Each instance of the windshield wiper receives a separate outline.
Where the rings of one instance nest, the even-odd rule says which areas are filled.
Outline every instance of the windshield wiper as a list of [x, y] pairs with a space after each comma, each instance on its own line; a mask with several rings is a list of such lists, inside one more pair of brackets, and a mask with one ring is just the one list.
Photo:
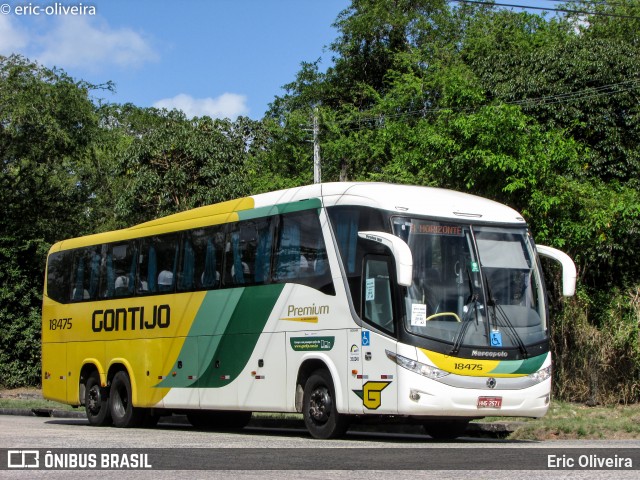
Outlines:
[[[518, 333], [501, 306], [497, 301], [493, 295], [488, 279], [485, 274], [484, 278], [488, 296], [487, 305], [493, 308], [493, 318], [496, 331], [498, 326], [507, 326], [507, 331], [513, 343], [517, 345], [523, 357], [527, 359], [529, 355], [527, 349]], [[502, 321], [502, 325], [498, 325], [498, 316], [496, 312], [500, 315], [500, 320]], [[491, 315], [489, 312], [489, 323], [491, 323]]]
[[476, 324], [478, 323], [477, 314], [478, 316], [477, 307], [479, 295], [475, 292], [471, 296], [470, 300], [464, 307], [464, 314], [461, 322], [461, 326], [454, 340], [454, 344], [450, 353], [452, 356], [458, 353], [463, 341], [465, 335], [471, 322], [471, 310], [475, 311]]

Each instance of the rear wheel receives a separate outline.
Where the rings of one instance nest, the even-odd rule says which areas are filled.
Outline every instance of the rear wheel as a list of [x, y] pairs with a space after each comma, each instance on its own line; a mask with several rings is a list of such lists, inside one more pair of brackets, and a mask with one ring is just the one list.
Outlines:
[[84, 399], [86, 414], [90, 424], [96, 426], [107, 426], [111, 424], [111, 417], [109, 409], [107, 390], [102, 388], [100, 382], [100, 378], [98, 372], [94, 371], [88, 378], [85, 384], [85, 397]]
[[112, 379], [109, 398], [109, 408], [114, 426], [124, 428], [136, 427], [142, 425], [147, 415], [147, 411], [145, 409], [134, 407], [132, 403], [132, 390], [130, 380], [128, 374], [124, 371], [119, 371]]
[[215, 430], [238, 430], [243, 428], [248, 424], [251, 419], [252, 413], [244, 411], [192, 411], [187, 413], [187, 418], [193, 426], [200, 429]]
[[424, 423], [423, 427], [427, 434], [436, 440], [452, 440], [461, 436], [463, 436], [466, 431], [469, 421], [467, 420], [432, 420]]
[[336, 438], [344, 435], [349, 425], [349, 421], [347, 416], [340, 414], [337, 410], [335, 398], [335, 390], [329, 373], [325, 370], [316, 370], [309, 378], [305, 384], [303, 398], [303, 415], [305, 424], [309, 432], [314, 438], [323, 439]]

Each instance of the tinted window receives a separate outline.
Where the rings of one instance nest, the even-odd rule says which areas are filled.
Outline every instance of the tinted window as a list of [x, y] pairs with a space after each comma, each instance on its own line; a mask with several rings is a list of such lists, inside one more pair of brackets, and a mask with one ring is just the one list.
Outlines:
[[62, 303], [139, 295], [212, 289], [248, 285], [259, 285], [274, 282], [300, 283], [330, 294], [335, 294], [327, 259], [327, 255], [317, 211], [312, 210], [277, 216], [254, 219], [228, 224], [90, 247], [51, 254], [48, 259], [47, 291], [50, 297]]
[[106, 245], [105, 265], [104, 272], [101, 283], [101, 297], [108, 298], [127, 296], [133, 295], [135, 291], [136, 265], [137, 256], [133, 241]]
[[223, 255], [225, 247], [224, 232], [224, 226], [196, 229], [184, 234], [183, 239], [182, 256], [180, 272], [178, 279], [178, 291], [184, 291], [195, 289], [213, 289], [221, 287], [221, 273], [223, 266]]
[[47, 274], [47, 295], [54, 300], [58, 302], [65, 303], [70, 299], [71, 293], [71, 281], [70, 277], [73, 269], [73, 251], [64, 251], [53, 253], [48, 257]]
[[377, 327], [392, 333], [394, 332], [392, 293], [392, 284], [390, 274], [390, 268], [388, 258], [377, 256], [366, 256], [364, 272], [363, 318]]
[[278, 238], [276, 254], [274, 265], [274, 281], [281, 282], [291, 282], [303, 284], [320, 290], [329, 294], [334, 294], [334, 289], [328, 265], [326, 248], [317, 211], [305, 211], [281, 216], [278, 231]]
[[225, 285], [244, 285], [263, 284], [270, 281], [272, 246], [273, 242], [272, 217], [240, 222], [231, 225], [228, 238], [227, 251], [226, 278]]

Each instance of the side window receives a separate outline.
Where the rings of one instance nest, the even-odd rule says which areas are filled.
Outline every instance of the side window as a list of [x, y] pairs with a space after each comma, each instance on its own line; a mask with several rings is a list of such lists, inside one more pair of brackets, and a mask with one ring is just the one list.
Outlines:
[[274, 282], [292, 282], [310, 286], [331, 295], [335, 293], [327, 259], [327, 254], [322, 231], [318, 216], [317, 211], [312, 210], [283, 215], [280, 220], [274, 267]]
[[271, 255], [272, 247], [272, 238], [271, 217], [240, 222], [232, 225], [229, 235], [227, 262], [227, 274], [225, 284], [230, 285], [245, 285], [264, 284], [270, 280]]
[[366, 256], [364, 264], [363, 293], [363, 319], [381, 329], [391, 333], [395, 332], [393, 314], [392, 287], [390, 271], [390, 261], [388, 257], [376, 256]]
[[180, 273], [178, 283], [178, 289], [182, 291], [197, 289], [211, 289], [220, 288], [223, 256], [225, 245], [223, 227], [214, 227], [196, 229], [184, 234], [183, 239], [183, 249]]
[[71, 275], [73, 268], [73, 251], [54, 252], [48, 257], [47, 274], [47, 294], [49, 298], [61, 303], [67, 303], [71, 298]]
[[98, 298], [101, 264], [101, 246], [95, 246], [75, 250], [73, 255], [74, 259], [74, 264], [72, 274], [73, 278], [72, 282], [71, 301], [80, 301]]
[[196, 282], [195, 271], [196, 254], [191, 233], [192, 232], [186, 232], [182, 235], [181, 244], [181, 258], [178, 265], [177, 281], [176, 283], [178, 291], [190, 291], [195, 289]]
[[387, 223], [379, 210], [367, 207], [347, 206], [335, 206], [328, 208], [328, 212], [344, 269], [346, 273], [347, 281], [354, 306], [359, 309], [362, 304], [362, 285], [363, 259], [366, 254], [384, 254], [385, 250], [382, 246], [358, 238], [358, 231], [375, 231], [388, 232]]
[[179, 235], [173, 234], [159, 236], [148, 237], [140, 241], [140, 254], [137, 291], [141, 294], [154, 293], [173, 292], [176, 284], [176, 274], [179, 262], [178, 252], [179, 254], [178, 243]]
[[101, 297], [108, 298], [119, 297], [133, 295], [135, 291], [135, 284], [137, 260], [137, 253], [135, 249], [135, 243], [131, 241], [127, 242], [116, 243], [107, 245], [106, 249], [104, 273], [101, 277]]

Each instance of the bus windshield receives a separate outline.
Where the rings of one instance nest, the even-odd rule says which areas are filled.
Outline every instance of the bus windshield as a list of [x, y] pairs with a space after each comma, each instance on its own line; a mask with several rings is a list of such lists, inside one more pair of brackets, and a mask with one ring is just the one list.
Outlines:
[[406, 327], [409, 332], [435, 340], [452, 343], [452, 355], [462, 346], [474, 347], [519, 348], [523, 355], [527, 356], [526, 346], [539, 343], [547, 339], [547, 325], [542, 282], [531, 239], [524, 228], [501, 228], [395, 217], [393, 221], [394, 233], [406, 241], [413, 253], [413, 282], [405, 294], [406, 316]]

